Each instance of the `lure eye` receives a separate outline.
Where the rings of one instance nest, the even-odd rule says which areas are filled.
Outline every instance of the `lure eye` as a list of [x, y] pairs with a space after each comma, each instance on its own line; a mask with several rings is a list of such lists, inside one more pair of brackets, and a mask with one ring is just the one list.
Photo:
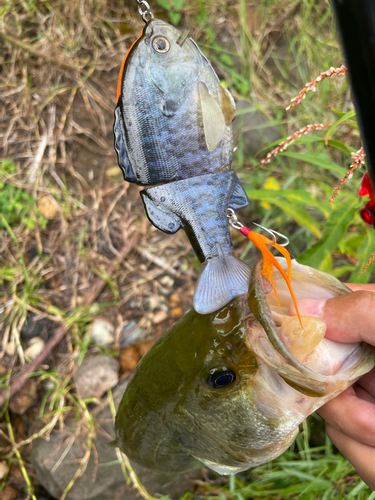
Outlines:
[[164, 37], [158, 36], [153, 40], [153, 47], [156, 52], [162, 53], [166, 53], [169, 51], [170, 47], [169, 41]]
[[209, 375], [207, 382], [208, 385], [213, 388], [222, 388], [226, 387], [232, 383], [236, 380], [236, 375], [233, 371], [229, 370], [223, 370], [221, 371], [217, 371]]

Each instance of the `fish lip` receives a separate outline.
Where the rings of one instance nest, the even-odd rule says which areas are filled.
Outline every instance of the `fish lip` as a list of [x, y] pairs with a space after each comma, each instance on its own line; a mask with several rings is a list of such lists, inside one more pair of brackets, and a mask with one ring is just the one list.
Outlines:
[[[252, 269], [249, 290], [249, 305], [256, 321], [249, 320], [248, 325], [252, 334], [249, 341], [253, 350], [255, 345], [257, 355], [261, 361], [277, 372], [288, 384], [295, 387], [299, 392], [316, 397], [324, 397], [339, 389], [343, 390], [365, 372], [365, 367], [371, 364], [371, 353], [359, 345], [343, 362], [340, 368], [333, 375], [324, 375], [305, 366], [297, 360], [289, 352], [281, 341], [269, 306], [267, 302], [260, 276], [260, 267], [263, 261], [259, 260]], [[332, 297], [348, 293], [349, 289], [330, 276], [324, 273], [320, 277], [320, 272], [310, 268], [306, 267], [306, 272], [311, 283], [318, 283], [321, 278], [325, 281], [320, 286], [332, 292]], [[360, 354], [354, 365], [353, 358], [358, 355], [359, 350]], [[295, 261], [295, 265], [305, 267]], [[255, 335], [258, 340], [253, 340]]]

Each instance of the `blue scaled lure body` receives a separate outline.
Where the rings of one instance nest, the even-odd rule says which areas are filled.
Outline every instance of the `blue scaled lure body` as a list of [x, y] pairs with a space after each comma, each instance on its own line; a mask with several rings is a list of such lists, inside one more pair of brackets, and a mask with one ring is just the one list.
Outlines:
[[248, 266], [234, 256], [226, 214], [228, 208], [239, 209], [250, 203], [234, 171], [230, 169], [233, 153], [233, 136], [231, 124], [235, 115], [235, 103], [230, 93], [222, 86], [209, 61], [191, 38], [184, 37], [180, 31], [161, 20], [153, 19], [148, 23], [125, 57], [119, 78], [118, 95], [114, 124], [115, 146], [119, 165], [123, 172], [125, 180], [146, 187], [141, 194], [148, 218], [156, 227], [169, 234], [173, 234], [181, 228], [185, 231], [202, 266], [194, 296], [194, 308], [198, 313], [207, 314], [218, 310], [234, 298], [247, 292], [250, 272]]

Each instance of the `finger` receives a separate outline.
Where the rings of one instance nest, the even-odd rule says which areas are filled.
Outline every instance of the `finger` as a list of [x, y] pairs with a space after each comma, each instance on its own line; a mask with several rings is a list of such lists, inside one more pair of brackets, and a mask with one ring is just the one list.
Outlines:
[[346, 283], [344, 284], [348, 287], [353, 291], [355, 291], [362, 290], [375, 292], [375, 284], [369, 284], [351, 283]]
[[361, 386], [363, 388], [370, 394], [375, 398], [375, 368], [372, 369], [372, 370], [363, 376], [357, 381], [357, 385]]
[[[332, 340], [349, 343], [364, 341], [373, 345], [375, 344], [375, 292], [367, 291], [357, 291], [346, 295], [326, 300], [307, 300], [305, 299], [297, 301], [300, 314], [319, 317], [323, 319], [327, 326], [326, 337]], [[295, 315], [294, 305], [290, 307], [291, 315]]]
[[353, 387], [358, 398], [362, 399], [371, 403], [374, 405], [375, 403], [375, 398], [363, 388], [362, 387], [355, 384]]
[[320, 408], [318, 412], [328, 423], [344, 434], [361, 443], [375, 447], [375, 405], [365, 400], [361, 399], [357, 396], [353, 387], [350, 387], [341, 394]]
[[375, 448], [361, 443], [344, 434], [331, 425], [327, 424], [327, 434], [331, 440], [339, 450], [352, 464], [362, 479], [370, 488], [375, 489], [375, 472], [374, 468], [375, 458]]

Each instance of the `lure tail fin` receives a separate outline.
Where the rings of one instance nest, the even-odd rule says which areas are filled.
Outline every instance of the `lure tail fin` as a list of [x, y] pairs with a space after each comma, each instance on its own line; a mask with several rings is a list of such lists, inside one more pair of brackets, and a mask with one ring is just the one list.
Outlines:
[[250, 269], [245, 263], [238, 259], [233, 255], [220, 256], [220, 257], [206, 261], [202, 265], [194, 296], [194, 309], [200, 314], [208, 314], [216, 311], [230, 302], [234, 298], [247, 293], [249, 285]]

